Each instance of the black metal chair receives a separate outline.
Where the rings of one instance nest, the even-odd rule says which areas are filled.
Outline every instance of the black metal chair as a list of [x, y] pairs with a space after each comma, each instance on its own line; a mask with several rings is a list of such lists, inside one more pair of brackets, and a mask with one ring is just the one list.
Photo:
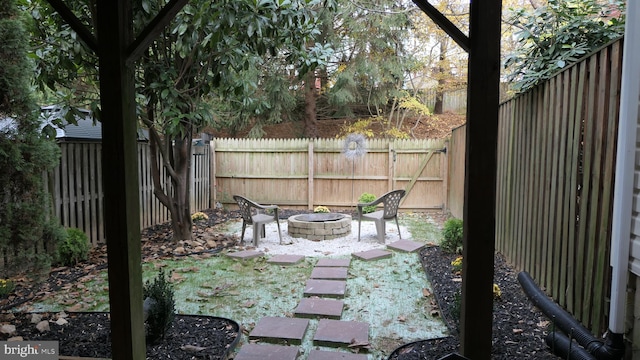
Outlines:
[[[377, 199], [369, 203], [361, 203], [357, 204], [358, 218], [358, 241], [360, 241], [361, 225], [361, 221], [375, 221], [376, 226], [378, 241], [385, 244], [386, 222], [394, 218], [398, 229], [398, 233], [401, 239], [400, 229], [397, 216], [400, 200], [405, 196], [406, 191], [401, 189], [388, 192]], [[383, 209], [370, 213], [363, 213], [365, 207], [379, 205], [377, 204], [383, 203]]]
[[243, 221], [241, 239], [240, 238], [241, 243], [244, 239], [245, 230], [247, 225], [253, 225], [253, 245], [258, 246], [258, 239], [265, 237], [265, 224], [273, 222], [277, 223], [280, 244], [282, 244], [282, 239], [279, 220], [279, 207], [276, 205], [262, 205], [239, 195], [232, 196], [239, 206]]

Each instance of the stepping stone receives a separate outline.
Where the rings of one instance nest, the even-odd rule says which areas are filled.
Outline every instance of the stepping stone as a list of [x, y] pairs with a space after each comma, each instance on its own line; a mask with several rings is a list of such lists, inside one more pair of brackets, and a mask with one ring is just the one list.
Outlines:
[[263, 360], [267, 359], [272, 360], [296, 360], [299, 353], [299, 348], [294, 346], [266, 345], [262, 345], [247, 343], [241, 347], [234, 360]]
[[312, 271], [310, 278], [313, 279], [322, 279], [339, 280], [343, 280], [347, 279], [348, 273], [348, 269], [339, 267], [315, 267]]
[[310, 298], [302, 298], [294, 312], [295, 315], [299, 317], [325, 317], [335, 319], [340, 319], [344, 305], [343, 301], [330, 299]]
[[231, 253], [227, 253], [227, 256], [237, 259], [244, 260], [263, 256], [264, 254], [263, 252], [255, 250], [245, 250], [243, 251], [235, 252]]
[[323, 280], [309, 279], [306, 283], [303, 295], [306, 296], [316, 296], [339, 297], [344, 297], [346, 289], [346, 281], [336, 280]]
[[276, 341], [286, 341], [300, 345], [309, 323], [308, 319], [291, 318], [281, 317], [265, 317], [260, 319], [249, 335], [249, 340], [257, 339], [261, 339], [265, 341], [271, 340]]
[[317, 330], [313, 339], [313, 344], [317, 346], [334, 346], [332, 347], [347, 345], [354, 343], [363, 344], [367, 344], [369, 340], [369, 324], [364, 322], [345, 321], [325, 319], [321, 319], [318, 324]]
[[324, 259], [319, 259], [317, 263], [316, 262], [316, 267], [349, 267], [351, 259], [332, 259], [322, 258]]
[[353, 253], [352, 252], [352, 256], [356, 257], [366, 261], [387, 258], [392, 256], [392, 253], [388, 251], [377, 249], [374, 249], [366, 251]]
[[266, 262], [278, 265], [292, 265], [298, 263], [306, 257], [302, 255], [291, 255], [282, 254], [271, 257], [268, 261]]
[[387, 248], [408, 252], [413, 252], [418, 250], [425, 246], [427, 244], [412, 241], [408, 240], [400, 240], [398, 241], [397, 241], [387, 245]]
[[345, 352], [331, 351], [327, 351], [312, 349], [307, 359], [308, 360], [367, 360], [369, 356], [362, 354], [354, 354]]

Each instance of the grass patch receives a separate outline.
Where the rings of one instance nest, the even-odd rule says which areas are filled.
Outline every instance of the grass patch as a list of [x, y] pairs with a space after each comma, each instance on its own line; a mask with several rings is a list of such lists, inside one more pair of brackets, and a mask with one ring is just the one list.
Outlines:
[[440, 229], [434, 224], [426, 220], [424, 215], [419, 213], [402, 213], [399, 217], [400, 223], [408, 228], [412, 236], [413, 240], [436, 244], [436, 245], [440, 243], [442, 239], [441, 229]]

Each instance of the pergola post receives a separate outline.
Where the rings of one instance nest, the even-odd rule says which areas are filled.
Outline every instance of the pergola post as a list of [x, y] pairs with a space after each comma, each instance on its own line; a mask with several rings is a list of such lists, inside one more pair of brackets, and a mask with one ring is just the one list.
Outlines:
[[463, 255], [463, 273], [461, 315], [461, 354], [471, 359], [491, 359], [493, 300], [493, 282], [494, 268], [497, 153], [499, 98], [501, 1], [495, 0], [471, 1], [470, 19], [467, 120], [466, 133], [466, 154]]
[[138, 177], [135, 98], [133, 64], [127, 62], [127, 46], [132, 43], [131, 4], [129, 0], [109, 1], [98, 1], [98, 40], [99, 72], [102, 116], [103, 162], [103, 183], [105, 195], [105, 230], [107, 242], [110, 310], [111, 317], [112, 359], [146, 359], [146, 352], [142, 303], [142, 277]]

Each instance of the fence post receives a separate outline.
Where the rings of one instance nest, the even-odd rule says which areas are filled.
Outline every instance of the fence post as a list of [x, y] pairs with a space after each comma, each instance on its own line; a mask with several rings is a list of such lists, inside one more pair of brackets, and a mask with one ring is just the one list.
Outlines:
[[308, 205], [308, 210], [312, 210], [314, 202], [314, 144], [314, 140], [310, 138], [308, 145], [308, 202], [307, 207]]

